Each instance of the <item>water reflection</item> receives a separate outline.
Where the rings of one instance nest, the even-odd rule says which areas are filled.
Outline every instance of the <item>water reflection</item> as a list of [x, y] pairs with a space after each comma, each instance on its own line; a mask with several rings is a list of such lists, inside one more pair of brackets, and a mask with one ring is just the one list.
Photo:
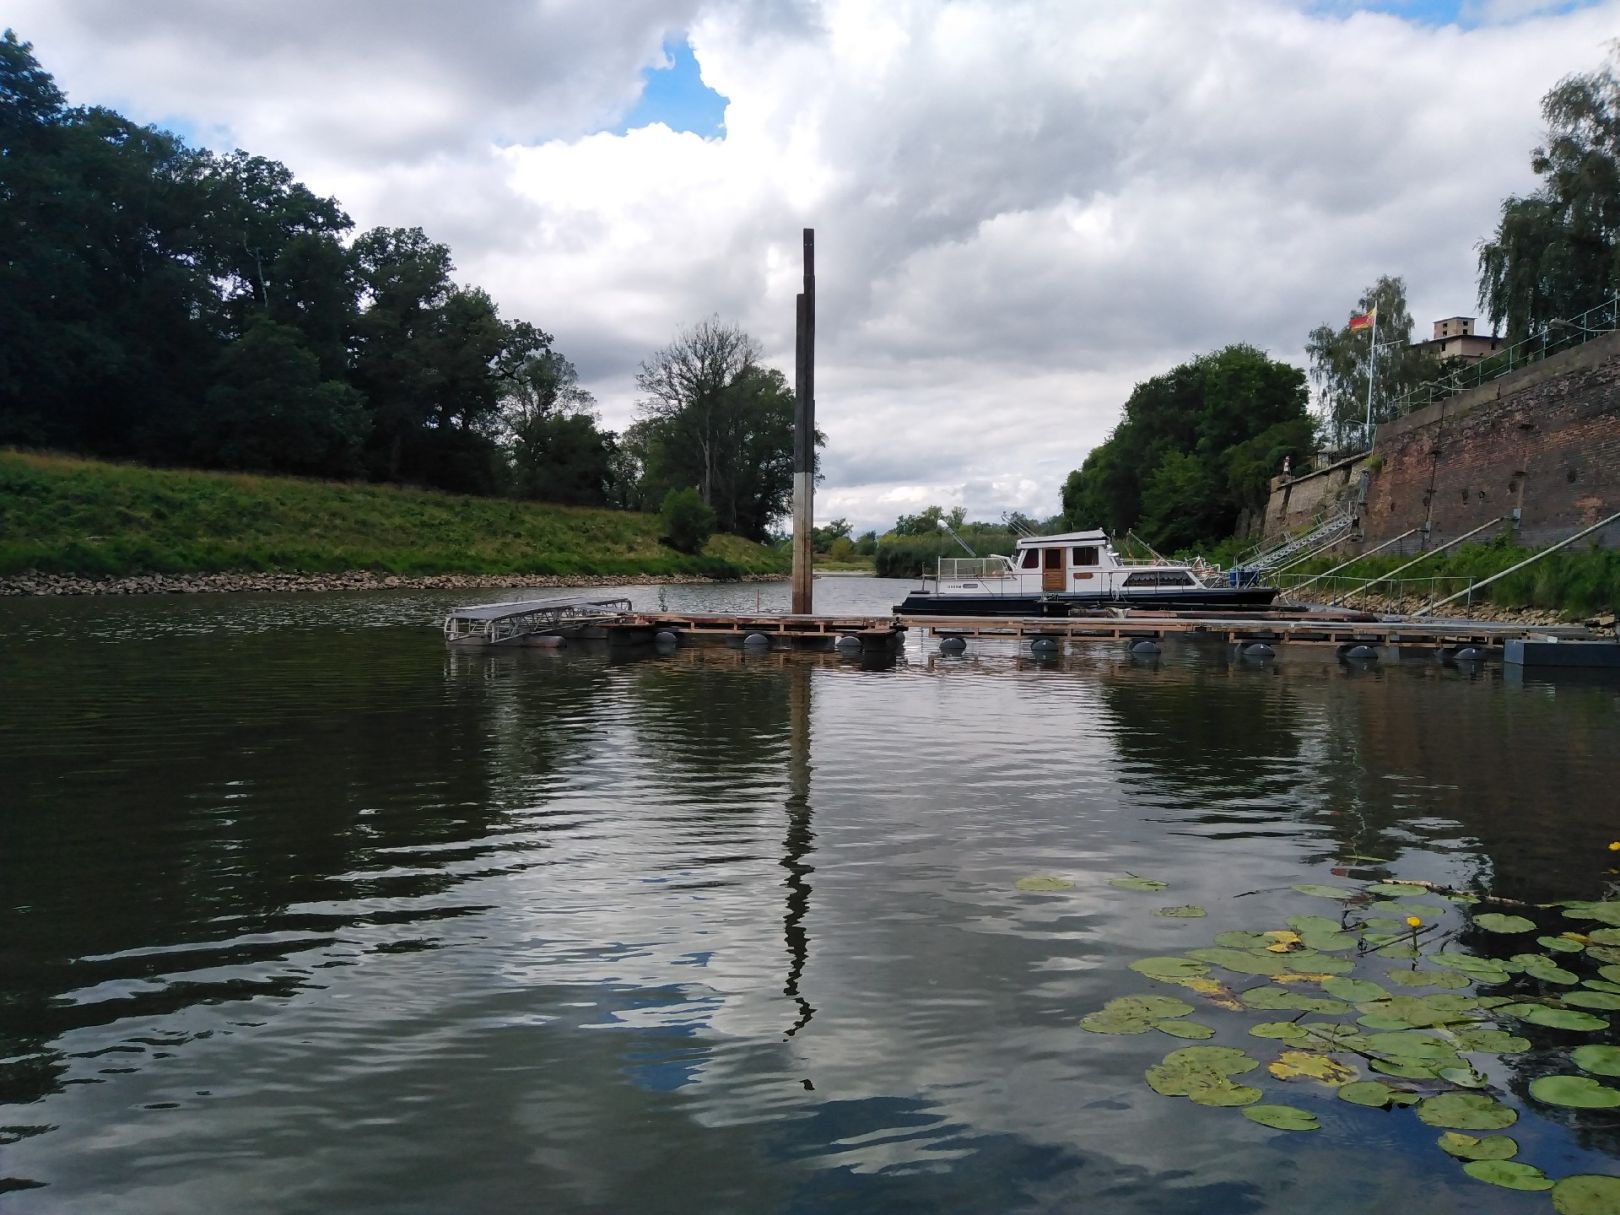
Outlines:
[[[1489, 884], [1536, 900], [1594, 893], [1606, 877], [1620, 705], [1612, 687], [1520, 686], [1435, 665], [1400, 664], [1352, 674], [1327, 655], [1248, 664], [1216, 648], [1172, 647], [1146, 661], [1107, 645], [1041, 658], [990, 643], [945, 659], [916, 644], [896, 661], [728, 650], [447, 652], [429, 627], [401, 627], [392, 600], [373, 618], [351, 597], [322, 622], [310, 599], [279, 629], [268, 606], [174, 605], [109, 605], [78, 646], [51, 645], [34, 607], [2, 629], [0, 904], [0, 1098], [10, 1178], [17, 1210], [624, 1209], [657, 1192], [665, 1210], [930, 1209], [1291, 1210], [1305, 1191], [1324, 1212], [1365, 1210], [1421, 1183], [1437, 1209], [1511, 1209], [1467, 1178], [1428, 1176], [1428, 1145], [1373, 1136], [1356, 1110], [1325, 1122], [1324, 1150], [1284, 1158], [1241, 1119], [1169, 1108], [1138, 1081], [1167, 1043], [1080, 1034], [1079, 1016], [1138, 985], [1128, 959], [1192, 946], [1242, 917], [1297, 914], [1277, 893], [1371, 854], [1412, 876]], [[1111, 893], [1101, 879], [1129, 869], [1169, 881], [1176, 901], [1209, 905], [1207, 924], [1153, 919], [1153, 897]], [[1028, 897], [1013, 882], [1038, 871], [1076, 879], [1072, 895]]]

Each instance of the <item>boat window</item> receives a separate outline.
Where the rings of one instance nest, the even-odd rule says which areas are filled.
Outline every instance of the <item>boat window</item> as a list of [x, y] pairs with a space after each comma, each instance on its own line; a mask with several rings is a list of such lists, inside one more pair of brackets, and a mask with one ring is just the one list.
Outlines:
[[1191, 574], [1185, 571], [1139, 571], [1128, 575], [1123, 586], [1130, 587], [1163, 586], [1190, 586], [1195, 584]]
[[1083, 546], [1072, 548], [1072, 565], [1077, 566], [1096, 566], [1098, 562], [1098, 550], [1096, 546]]
[[1062, 566], [1062, 550], [1058, 548], [1050, 548], [1042, 550], [1045, 555], [1045, 568], [1049, 570], [1060, 570]]
[[1021, 563], [1021, 568], [1028, 569], [1039, 569], [1039, 550], [1031, 548], [1024, 551]]

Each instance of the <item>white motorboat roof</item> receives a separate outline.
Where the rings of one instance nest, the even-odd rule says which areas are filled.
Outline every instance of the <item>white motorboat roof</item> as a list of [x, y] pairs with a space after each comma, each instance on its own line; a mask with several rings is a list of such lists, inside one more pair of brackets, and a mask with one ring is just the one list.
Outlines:
[[1099, 529], [1041, 536], [1032, 536], [1019, 539], [1016, 546], [1020, 549], [1050, 545], [1071, 544], [1108, 544], [1107, 534]]

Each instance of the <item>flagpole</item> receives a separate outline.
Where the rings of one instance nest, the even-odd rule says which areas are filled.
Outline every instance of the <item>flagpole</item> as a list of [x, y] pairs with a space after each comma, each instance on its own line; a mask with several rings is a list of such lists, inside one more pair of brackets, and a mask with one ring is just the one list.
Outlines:
[[1373, 445], [1373, 436], [1372, 413], [1374, 376], [1376, 363], [1377, 341], [1377, 314], [1375, 306], [1372, 310], [1371, 340], [1369, 363], [1369, 380], [1367, 394], [1366, 439], [1369, 452]]

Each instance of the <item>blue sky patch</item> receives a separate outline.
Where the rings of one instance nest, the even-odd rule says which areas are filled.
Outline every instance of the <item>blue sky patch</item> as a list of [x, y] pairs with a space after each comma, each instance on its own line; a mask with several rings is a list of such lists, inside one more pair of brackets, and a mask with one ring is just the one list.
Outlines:
[[706, 138], [723, 136], [724, 111], [727, 99], [703, 84], [695, 57], [688, 41], [683, 39], [677, 43], [665, 43], [663, 50], [670, 61], [669, 67], [643, 69], [643, 90], [638, 102], [613, 132], [622, 134], [629, 130], [661, 122], [676, 131], [689, 131]]
[[1491, 21], [1511, 20], [1515, 17], [1552, 15], [1589, 7], [1597, 0], [1524, 0], [1520, 3], [1491, 4], [1491, 0], [1317, 0], [1312, 6], [1319, 11], [1330, 12], [1371, 11], [1387, 13], [1418, 24], [1436, 26], [1451, 25], [1472, 28]]

